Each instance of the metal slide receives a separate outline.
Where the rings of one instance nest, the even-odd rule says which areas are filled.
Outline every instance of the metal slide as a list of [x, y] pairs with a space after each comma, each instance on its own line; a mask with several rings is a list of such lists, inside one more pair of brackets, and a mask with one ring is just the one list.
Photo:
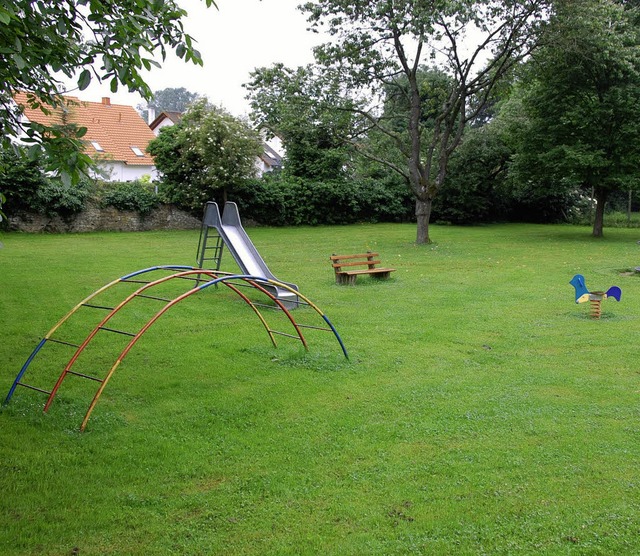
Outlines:
[[[282, 283], [297, 292], [299, 288], [294, 284], [284, 282], [273, 275], [253, 244], [242, 226], [237, 205], [231, 201], [225, 203], [222, 219], [216, 202], [208, 202], [205, 209], [203, 228], [215, 228], [234, 259], [244, 274], [260, 277]], [[287, 308], [295, 308], [298, 304], [298, 296], [290, 290], [274, 286], [266, 286], [272, 289], [275, 297], [280, 301], [286, 304]]]

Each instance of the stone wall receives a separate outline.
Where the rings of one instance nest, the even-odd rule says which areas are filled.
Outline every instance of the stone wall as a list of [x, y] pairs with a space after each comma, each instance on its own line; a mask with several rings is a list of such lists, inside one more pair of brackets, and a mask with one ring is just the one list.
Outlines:
[[49, 217], [38, 214], [31, 214], [20, 217], [8, 217], [9, 230], [28, 232], [50, 232], [54, 233], [67, 232], [116, 231], [137, 231], [160, 230], [195, 229], [199, 228], [202, 221], [170, 205], [162, 205], [143, 217], [137, 212], [131, 211], [120, 211], [112, 207], [101, 208], [94, 204], [88, 204], [86, 209], [76, 215], [72, 219], [66, 220], [59, 217]]

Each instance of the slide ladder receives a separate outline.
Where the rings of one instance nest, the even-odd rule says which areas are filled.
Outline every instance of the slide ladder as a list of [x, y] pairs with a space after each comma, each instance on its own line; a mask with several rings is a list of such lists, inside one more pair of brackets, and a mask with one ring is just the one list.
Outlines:
[[[294, 284], [281, 281], [272, 274], [242, 226], [237, 205], [232, 202], [226, 202], [223, 213], [221, 218], [217, 203], [211, 201], [206, 203], [198, 249], [198, 264], [204, 269], [206, 261], [212, 261], [217, 265], [214, 269], [218, 271], [222, 254], [222, 244], [226, 246], [239, 267], [244, 274], [263, 278], [285, 284], [288, 288], [283, 288], [267, 284], [267, 289], [271, 289], [274, 296], [290, 309], [297, 307], [299, 300], [295, 293], [299, 288]], [[207, 250], [213, 238], [216, 245], [211, 247], [214, 255], [207, 258]]]
[[221, 265], [221, 261], [224, 247], [224, 243], [223, 239], [218, 232], [216, 226], [212, 227], [206, 224], [207, 219], [206, 212], [202, 224], [199, 240], [197, 254], [197, 264], [199, 268], [203, 268], [215, 270], [219, 270]]

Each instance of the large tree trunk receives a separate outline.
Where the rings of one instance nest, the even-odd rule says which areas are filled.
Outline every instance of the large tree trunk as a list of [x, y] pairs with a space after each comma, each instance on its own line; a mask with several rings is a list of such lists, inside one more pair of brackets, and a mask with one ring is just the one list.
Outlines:
[[432, 242], [429, 235], [429, 227], [432, 205], [432, 199], [423, 200], [417, 199], [415, 212], [417, 220], [417, 229], [416, 244], [428, 244]]
[[604, 188], [595, 188], [596, 209], [595, 214], [592, 233], [593, 237], [603, 237], [604, 217], [604, 212], [608, 194], [608, 190]]

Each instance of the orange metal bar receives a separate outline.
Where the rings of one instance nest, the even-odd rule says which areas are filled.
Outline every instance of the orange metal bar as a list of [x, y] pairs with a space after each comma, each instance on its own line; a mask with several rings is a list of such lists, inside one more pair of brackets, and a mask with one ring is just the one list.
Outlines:
[[[210, 286], [221, 282], [226, 284], [226, 281], [245, 277], [232, 275], [217, 278], [190, 290], [182, 294], [170, 302], [157, 312], [139, 331], [124, 348], [102, 382], [91, 403], [86, 413], [79, 430], [84, 431], [91, 414], [109, 381], [122, 361], [141, 337], [163, 314], [176, 304], [190, 296], [201, 291]], [[191, 273], [197, 273], [215, 276], [215, 272], [205, 271], [192, 271], [185, 273], [180, 273], [171, 277], [183, 276]], [[243, 299], [249, 303], [257, 314], [260, 314], [254, 304], [245, 296], [238, 291], [234, 286], [232, 290], [239, 294]], [[256, 288], [264, 292], [274, 300], [274, 296], [262, 288], [255, 285]], [[262, 321], [266, 326], [266, 321], [260, 315]], [[287, 313], [291, 319], [290, 312], [283, 308]], [[300, 334], [300, 338], [303, 343], [305, 342]]]
[[140, 270], [132, 274], [117, 279], [103, 286], [85, 298], [60, 319], [45, 335], [27, 359], [18, 374], [4, 402], [4, 406], [9, 402], [18, 385], [30, 387], [28, 385], [21, 383], [21, 381], [32, 361], [48, 341], [63, 343], [68, 343], [52, 339], [52, 335], [72, 316], [83, 306], [91, 306], [87, 303], [111, 287], [124, 281], [129, 277], [146, 273], [151, 271], [162, 270], [173, 270], [195, 268], [181, 265], [166, 265], [164, 266], [158, 266]]
[[[151, 282], [143, 285], [134, 292], [128, 296], [106, 315], [90, 333], [77, 349], [61, 373], [48, 398], [44, 407], [44, 412], [48, 411], [62, 383], [80, 355], [96, 335], [104, 326], [108, 321], [141, 292], [179, 276], [197, 272], [190, 270], [166, 276]], [[117, 281], [122, 281], [122, 278]]]

